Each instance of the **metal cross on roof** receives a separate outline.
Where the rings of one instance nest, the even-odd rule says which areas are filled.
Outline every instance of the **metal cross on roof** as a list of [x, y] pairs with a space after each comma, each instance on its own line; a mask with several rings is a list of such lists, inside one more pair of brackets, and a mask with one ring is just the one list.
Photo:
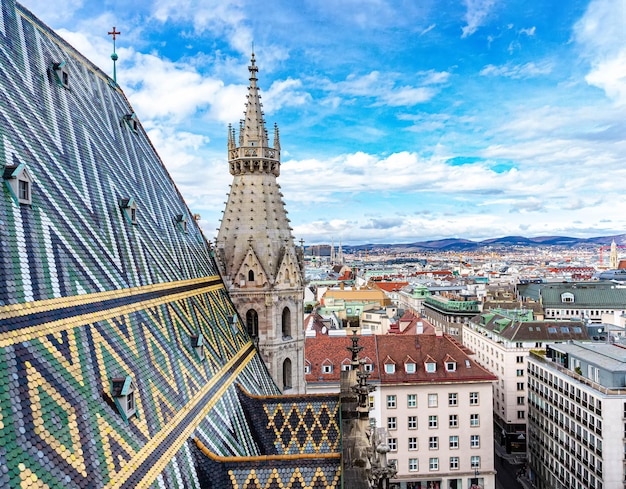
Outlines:
[[113, 61], [113, 79], [115, 83], [117, 83], [116, 78], [116, 62], [118, 58], [118, 55], [116, 54], [115, 45], [116, 36], [121, 34], [121, 32], [117, 31], [115, 25], [109, 33], [108, 31], [108, 35], [112, 35], [113, 43], [113, 53], [111, 54], [111, 58]]

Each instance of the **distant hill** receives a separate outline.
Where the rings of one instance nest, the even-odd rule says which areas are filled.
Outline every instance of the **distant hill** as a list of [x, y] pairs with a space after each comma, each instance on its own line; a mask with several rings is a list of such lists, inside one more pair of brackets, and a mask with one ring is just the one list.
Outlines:
[[368, 244], [352, 246], [343, 246], [347, 250], [360, 251], [376, 249], [384, 249], [397, 252], [436, 251], [474, 251], [486, 248], [537, 247], [555, 246], [571, 248], [586, 247], [597, 247], [611, 244], [613, 240], [619, 245], [626, 245], [626, 234], [588, 238], [578, 238], [562, 236], [542, 236], [536, 237], [508, 236], [477, 241], [451, 238], [402, 244]]

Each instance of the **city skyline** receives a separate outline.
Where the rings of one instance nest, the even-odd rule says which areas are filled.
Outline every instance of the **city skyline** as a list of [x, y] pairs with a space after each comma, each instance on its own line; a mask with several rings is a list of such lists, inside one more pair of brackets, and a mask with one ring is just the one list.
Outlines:
[[253, 2], [138, 2], [122, 5], [79, 0], [58, 5], [33, 0], [22, 3], [111, 76], [112, 40], [106, 33], [114, 26], [122, 33], [116, 40], [118, 81], [189, 206], [203, 217], [200, 223], [209, 239], [215, 236], [231, 177], [227, 167], [226, 140], [228, 123], [237, 126], [244, 109], [250, 53], [255, 50], [268, 130], [277, 122], [281, 132], [282, 158], [281, 184], [296, 238], [307, 243], [400, 243], [454, 237], [476, 240], [508, 235], [558, 235], [582, 237], [621, 234], [625, 228], [623, 189], [623, 110], [626, 99], [624, 28], [625, 1], [521, 2], [498, 3], [493, 0], [402, 2], [385, 1], [303, 2], [275, 1], [263, 8]]

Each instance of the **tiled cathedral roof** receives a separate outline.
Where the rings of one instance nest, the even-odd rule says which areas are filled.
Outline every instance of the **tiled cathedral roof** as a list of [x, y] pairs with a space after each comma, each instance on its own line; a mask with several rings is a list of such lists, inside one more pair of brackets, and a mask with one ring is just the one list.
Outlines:
[[[238, 319], [202, 233], [147, 137], [124, 94], [112, 80], [25, 9], [11, 0], [1, 0], [0, 46], [0, 176], [0, 386], [0, 487], [202, 487], [203, 463], [215, 460], [250, 460], [263, 454], [236, 385], [257, 396], [276, 395], [277, 389]], [[326, 461], [313, 470], [310, 462], [281, 461], [281, 475], [328, 470], [332, 481], [340, 468], [336, 459], [320, 457]], [[226, 471], [226, 480], [213, 480], [214, 488], [234, 485], [237, 479]], [[16, 193], [16, 181], [25, 170], [27, 194]]]

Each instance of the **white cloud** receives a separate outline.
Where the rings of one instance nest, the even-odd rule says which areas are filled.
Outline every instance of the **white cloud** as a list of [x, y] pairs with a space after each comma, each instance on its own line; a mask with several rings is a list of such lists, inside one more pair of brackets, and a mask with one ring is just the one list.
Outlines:
[[506, 65], [497, 66], [490, 64], [484, 67], [479, 74], [483, 76], [501, 76], [516, 79], [525, 79], [550, 74], [553, 69], [553, 63], [545, 61], [538, 64], [531, 62], [520, 64], [507, 63]]
[[74, 14], [82, 8], [84, 3], [83, 0], [69, 0], [61, 2], [52, 2], [45, 0], [20, 0], [20, 4], [24, 5], [28, 9], [40, 18], [44, 19], [50, 25], [54, 27], [58, 24], [62, 24], [65, 20], [74, 16]]
[[624, 13], [626, 9], [626, 0], [594, 0], [589, 5], [584, 15], [574, 27], [574, 36], [581, 50], [582, 57], [590, 61], [591, 69], [585, 79], [588, 83], [605, 91], [606, 95], [620, 105], [626, 104], [626, 49], [623, 42], [624, 38]]
[[354, 74], [349, 75], [344, 81], [336, 82], [326, 80], [317, 84], [326, 91], [351, 96], [367, 97], [375, 99], [374, 105], [402, 106], [411, 106], [431, 100], [439, 91], [432, 85], [442, 85], [448, 81], [450, 74], [446, 72], [428, 71], [416, 73], [416, 76], [424, 86], [399, 86], [396, 82], [397, 74], [391, 73], [383, 74], [375, 70], [361, 77]]
[[519, 33], [527, 35], [529, 37], [534, 37], [536, 32], [536, 27], [534, 26], [529, 28], [524, 28], [520, 29]]
[[466, 24], [462, 29], [462, 38], [470, 36], [476, 32], [479, 27], [481, 27], [488, 16], [496, 0], [465, 0], [467, 11], [465, 16]]

